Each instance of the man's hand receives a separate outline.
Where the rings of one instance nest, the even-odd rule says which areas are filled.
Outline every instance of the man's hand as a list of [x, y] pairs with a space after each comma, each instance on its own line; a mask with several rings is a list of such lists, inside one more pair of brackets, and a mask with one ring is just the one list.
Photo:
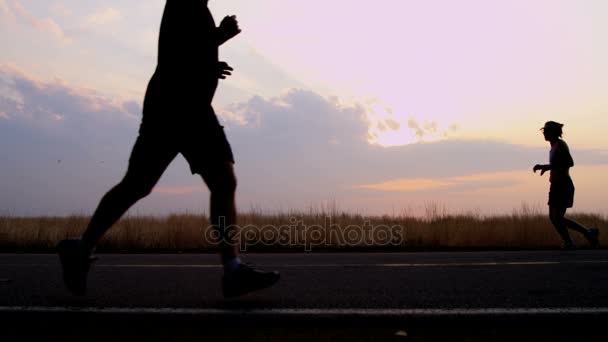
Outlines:
[[219, 34], [219, 40], [218, 45], [221, 45], [227, 41], [231, 39], [240, 33], [241, 33], [241, 29], [239, 27], [238, 22], [235, 15], [230, 16], [226, 16], [221, 22], [218, 28]]
[[549, 166], [545, 165], [542, 165], [538, 164], [534, 166], [533, 171], [535, 173], [540, 170], [541, 172], [541, 174], [539, 175], [543, 176], [545, 172], [546, 172], [550, 169]]
[[217, 67], [218, 77], [220, 79], [226, 79], [226, 77], [232, 75], [232, 73], [231, 73], [234, 69], [227, 64], [226, 62], [220, 62], [222, 61], [218, 62], [218, 69]]

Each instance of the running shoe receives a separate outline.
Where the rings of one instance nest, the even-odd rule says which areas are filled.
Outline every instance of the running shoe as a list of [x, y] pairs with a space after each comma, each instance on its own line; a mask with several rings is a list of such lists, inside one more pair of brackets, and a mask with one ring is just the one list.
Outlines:
[[591, 248], [598, 248], [599, 246], [599, 229], [595, 228], [591, 228], [589, 229], [588, 238]]
[[245, 294], [267, 288], [277, 283], [280, 278], [280, 274], [276, 271], [269, 272], [257, 269], [251, 265], [243, 263], [234, 271], [224, 274], [222, 280], [222, 289], [224, 298], [232, 298], [244, 295]]
[[76, 295], [85, 295], [87, 288], [87, 276], [92, 262], [96, 259], [91, 256], [91, 253], [83, 248], [79, 239], [67, 239], [59, 242], [57, 248], [62, 267], [63, 277], [64, 283], [67, 290]]

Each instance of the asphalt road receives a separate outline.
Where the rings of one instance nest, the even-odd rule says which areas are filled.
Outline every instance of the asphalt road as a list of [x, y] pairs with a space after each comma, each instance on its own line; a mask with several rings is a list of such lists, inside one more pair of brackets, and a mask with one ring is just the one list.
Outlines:
[[100, 255], [90, 274], [88, 295], [76, 298], [65, 291], [62, 284], [58, 259], [55, 255], [0, 254], [0, 316], [16, 319], [20, 317], [62, 317], [66, 315], [116, 317], [185, 317], [216, 321], [236, 319], [279, 322], [326, 321], [336, 322], [343, 318], [351, 325], [363, 322], [369, 324], [383, 322], [424, 322], [439, 319], [495, 322], [499, 319], [517, 319], [528, 322], [537, 318], [556, 323], [594, 320], [603, 324], [608, 316], [608, 250], [582, 251], [387, 253], [311, 254], [249, 254], [245, 259], [263, 268], [280, 270], [282, 278], [279, 284], [273, 288], [233, 300], [223, 300], [220, 290], [221, 269], [216, 255]]

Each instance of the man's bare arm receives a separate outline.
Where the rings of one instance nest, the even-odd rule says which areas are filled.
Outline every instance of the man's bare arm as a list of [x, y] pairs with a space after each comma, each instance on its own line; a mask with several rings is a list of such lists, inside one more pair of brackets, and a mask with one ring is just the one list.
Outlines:
[[219, 63], [218, 61], [218, 66], [217, 71], [219, 80], [220, 79], [226, 79], [227, 77], [232, 75], [233, 68], [229, 66], [226, 62], [220, 61]]
[[549, 164], [545, 164], [543, 165], [541, 164], [536, 164], [533, 169], [534, 173], [538, 172], [536, 171], [541, 171], [541, 176], [545, 174], [544, 173], [551, 170], [552, 168], [553, 167]]
[[238, 22], [235, 15], [230, 16], [226, 16], [222, 21], [217, 29], [217, 42], [218, 46], [220, 46], [240, 33], [241, 33], [241, 29], [239, 27]]

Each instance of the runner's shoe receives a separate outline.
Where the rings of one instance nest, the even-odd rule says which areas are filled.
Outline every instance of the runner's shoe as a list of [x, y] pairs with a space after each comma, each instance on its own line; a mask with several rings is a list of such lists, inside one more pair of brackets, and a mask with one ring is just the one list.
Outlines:
[[598, 248], [599, 246], [599, 229], [595, 228], [591, 228], [589, 229], [588, 238], [591, 248]]
[[578, 249], [577, 248], [577, 247], [573, 241], [568, 241], [570, 242], [564, 242], [563, 247], [562, 245], [562, 250], [570, 251]]
[[83, 248], [80, 242], [80, 239], [67, 239], [59, 242], [57, 248], [62, 267], [63, 277], [64, 283], [67, 290], [76, 295], [83, 295], [86, 293], [87, 285], [87, 275], [90, 268], [91, 264], [95, 259], [91, 255], [91, 253]]
[[257, 269], [250, 265], [244, 263], [239, 265], [237, 269], [231, 272], [224, 274], [222, 280], [222, 289], [224, 298], [231, 298], [236, 297], [259, 290], [270, 287], [279, 281], [280, 275], [277, 271], [273, 271], [269, 272]]

